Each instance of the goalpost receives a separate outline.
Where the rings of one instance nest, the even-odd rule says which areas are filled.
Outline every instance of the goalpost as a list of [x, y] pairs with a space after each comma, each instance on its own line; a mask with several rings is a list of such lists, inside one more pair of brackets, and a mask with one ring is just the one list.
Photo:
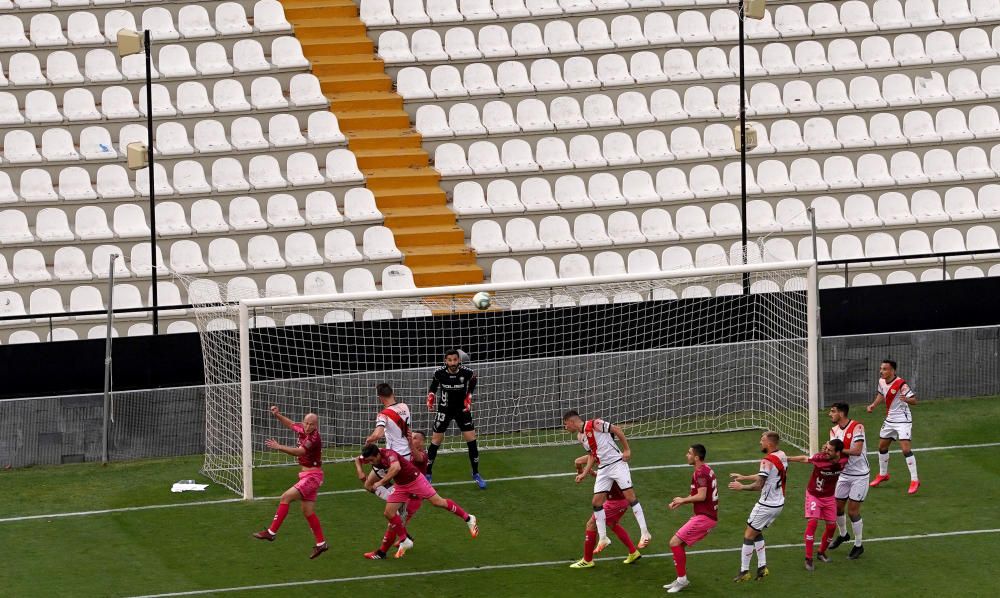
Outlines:
[[[316, 296], [245, 298], [225, 295], [225, 287], [208, 280], [186, 281], [192, 296], [205, 298], [196, 312], [203, 347], [206, 382], [206, 439], [204, 472], [212, 479], [251, 500], [255, 468], [293, 464], [291, 457], [263, 448], [267, 437], [289, 440], [288, 433], [268, 412], [271, 404], [296, 421], [311, 410], [319, 416], [326, 460], [345, 460], [357, 455], [381, 407], [374, 390], [378, 382], [390, 382], [398, 399], [411, 405], [413, 430], [428, 430], [433, 416], [424, 403], [432, 373], [449, 347], [463, 350], [480, 379], [471, 407], [482, 450], [574, 443], [576, 439], [562, 429], [561, 414], [572, 407], [586, 418], [600, 416], [621, 425], [631, 439], [752, 429], [774, 429], [791, 445], [815, 453], [818, 443], [817, 283], [814, 261], [800, 261], [600, 277]], [[478, 291], [490, 292], [492, 303], [488, 310], [477, 310], [469, 299]], [[442, 450], [457, 446], [458, 431], [451, 429]], [[747, 277], [751, 293], [742, 292]]]

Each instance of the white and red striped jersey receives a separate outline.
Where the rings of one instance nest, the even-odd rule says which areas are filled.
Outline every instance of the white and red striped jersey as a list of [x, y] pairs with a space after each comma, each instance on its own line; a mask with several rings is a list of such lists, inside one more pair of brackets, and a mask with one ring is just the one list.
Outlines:
[[585, 449], [595, 457], [600, 467], [610, 465], [622, 460], [622, 454], [611, 431], [612, 424], [601, 419], [595, 419], [585, 422], [584, 431], [578, 434], [578, 438]]
[[909, 404], [902, 400], [901, 397], [911, 398], [915, 395], [903, 378], [896, 377], [891, 382], [886, 382], [883, 378], [879, 377], [877, 388], [877, 393], [885, 399], [887, 413], [885, 421], [891, 423], [910, 423], [912, 420]]
[[[409, 459], [411, 452], [409, 441], [407, 434], [410, 424], [410, 408], [404, 403], [396, 403], [383, 409], [376, 418], [376, 427], [384, 427], [386, 447], [404, 457]], [[395, 413], [396, 417], [390, 416], [387, 411]]]
[[850, 455], [846, 466], [842, 472], [842, 476], [866, 476], [870, 474], [870, 469], [867, 454], [867, 447], [865, 437], [864, 427], [860, 422], [850, 419], [845, 426], [835, 425], [830, 429], [830, 439], [839, 439], [843, 442], [845, 451], [851, 449], [855, 443], [859, 442], [863, 445], [861, 455]]
[[759, 504], [770, 507], [780, 507], [784, 505], [785, 499], [785, 488], [787, 467], [788, 463], [787, 456], [784, 451], [778, 450], [770, 454], [761, 461], [758, 475], [765, 479], [760, 491]]

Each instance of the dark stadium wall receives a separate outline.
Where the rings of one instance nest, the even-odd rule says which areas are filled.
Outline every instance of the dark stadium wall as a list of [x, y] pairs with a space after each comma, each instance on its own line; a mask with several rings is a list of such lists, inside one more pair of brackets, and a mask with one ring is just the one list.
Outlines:
[[[822, 290], [820, 296], [822, 333], [825, 337], [993, 325], [1000, 324], [1000, 311], [994, 302], [1000, 295], [1000, 277], [949, 281]], [[0, 398], [51, 396], [102, 392], [103, 384], [104, 340], [77, 341], [0, 346], [3, 382], [0, 386]], [[200, 340], [196, 333], [114, 339], [113, 345], [114, 387], [116, 391], [200, 385], [204, 379]], [[509, 330], [507, 337], [524, 339], [533, 335], [562, 335], [568, 354], [581, 354], [594, 350], [585, 341], [588, 331], [601, 331], [605, 341], [601, 349], [637, 349], [690, 344], [683, 336], [671, 332], [653, 337], [614, 339], [615, 322], [603, 317], [603, 306], [573, 308], [579, 327], [567, 330], [564, 310], [555, 318], [550, 310], [538, 310], [534, 317], [521, 323], [519, 330]], [[317, 372], [354, 371], [437, 364], [440, 359], [440, 347], [426, 339], [400, 338], [382, 345], [403, 348], [395, 353], [331, 346], [331, 354], [358, 357], [337, 363], [316, 363]], [[726, 310], [752, 308], [747, 300], [723, 297], [665, 302], [661, 306], [663, 319], [712, 313], [717, 302], [727, 302]], [[757, 331], [751, 336], [728, 329], [707, 332], [711, 342], [729, 342], [767, 337], [767, 331]], [[485, 313], [459, 316], [461, 327], [475, 333], [478, 322], [493, 315]], [[490, 346], [496, 346], [496, 339], [481, 338], [476, 360], [489, 360]], [[355, 338], [377, 338], [389, 341], [383, 335], [407, 333], [397, 327], [383, 327], [374, 335], [351, 335]], [[341, 324], [337, 326], [375, 327], [385, 326], [377, 321]], [[616, 308], [617, 318], [628, 317], [620, 304]], [[315, 353], [314, 347], [302, 358], [308, 362]], [[763, 295], [755, 295], [752, 301], [766, 301]], [[376, 364], [371, 357], [383, 354]], [[412, 350], [423, 346], [426, 352]], [[702, 329], [701, 341], [707, 339]]]

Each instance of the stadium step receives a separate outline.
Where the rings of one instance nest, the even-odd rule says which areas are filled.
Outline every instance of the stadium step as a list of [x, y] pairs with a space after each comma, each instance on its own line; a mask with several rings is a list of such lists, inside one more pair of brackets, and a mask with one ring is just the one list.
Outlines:
[[290, 22], [305, 18], [324, 17], [356, 17], [360, 14], [358, 8], [353, 0], [284, 0], [282, 3], [286, 17]]
[[421, 148], [408, 148], [394, 147], [385, 149], [352, 149], [359, 165], [363, 169], [372, 169], [402, 167], [420, 167], [429, 165], [429, 155]]
[[392, 79], [384, 73], [371, 73], [369, 74], [360, 74], [332, 75], [317, 76], [320, 82], [321, 90], [325, 93], [380, 91], [392, 91]]
[[[407, 127], [398, 129], [366, 130], [350, 129], [350, 149], [354, 151], [368, 149], [378, 149], [386, 147], [391, 143], [393, 147], [404, 148], [422, 148], [421, 136]], [[341, 122], [342, 130], [346, 129]]]
[[[403, 109], [403, 102], [401, 96], [391, 91], [375, 91], [373, 92], [348, 92], [331, 94], [327, 96], [330, 101], [330, 109], [337, 114], [358, 110], [374, 110]], [[407, 133], [417, 134], [406, 127]]]
[[385, 226], [393, 229], [413, 226], [415, 222], [428, 226], [455, 225], [454, 213], [443, 203], [435, 206], [414, 206], [382, 209]]
[[422, 287], [483, 282], [483, 274], [447, 201], [447, 196], [440, 186], [440, 174], [430, 166], [430, 157], [423, 149], [421, 136], [415, 131], [382, 61], [377, 55], [353, 0], [282, 0], [286, 17], [292, 25], [324, 93], [330, 101], [330, 110], [335, 114], [371, 190], [407, 266], [413, 270], [415, 284]]
[[367, 54], [372, 55], [374, 50], [374, 42], [365, 35], [357, 35], [340, 39], [332, 38], [300, 39], [305, 56], [311, 59], [315, 56], [326, 56], [360, 54]]
[[356, 16], [340, 17], [328, 17], [317, 14], [304, 18], [295, 19], [295, 34], [301, 41], [310, 40], [320, 40], [332, 37], [355, 37], [366, 36], [366, 26]]
[[349, 131], [391, 129], [397, 129], [409, 126], [409, 117], [404, 111], [397, 109], [391, 110], [369, 110], [344, 112], [342, 116], [337, 116], [342, 131]]
[[331, 76], [367, 73], [365, 74], [384, 73], [384, 63], [371, 55], [351, 54], [342, 56], [317, 56], [312, 59], [312, 71], [317, 77], [330, 75]]

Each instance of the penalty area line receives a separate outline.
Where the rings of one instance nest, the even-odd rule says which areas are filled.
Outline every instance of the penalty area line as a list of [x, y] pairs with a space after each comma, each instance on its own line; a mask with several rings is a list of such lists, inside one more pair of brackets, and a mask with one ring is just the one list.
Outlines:
[[[65, 512], [35, 515], [25, 515], [0, 518], [0, 524], [36, 520], [90, 516], [117, 513], [233, 503], [244, 502], [242, 498], [231, 498], [195, 501], [183, 503], [172, 503], [71, 512]], [[575, 472], [550, 473], [503, 477], [488, 479], [489, 483], [569, 477], [576, 476]], [[998, 447], [1000, 442], [975, 444], [914, 448], [912, 452], [924, 452]], [[661, 465], [637, 466], [630, 467], [631, 471], [647, 471], [688, 468], [689, 464], [663, 464]], [[331, 496], [366, 492], [362, 487], [348, 489], [319, 492], [319, 496]], [[709, 464], [715, 466], [738, 465], [758, 463], [760, 459], [743, 459], [745, 460], [714, 461]], [[433, 483], [435, 487], [468, 485], [476, 482], [469, 481], [454, 481]], [[259, 496], [254, 501], [266, 501], [277, 500], [281, 496]], [[878, 451], [869, 451], [868, 455], [876, 455]]]
[[[298, 581], [220, 588], [132, 596], [129, 598], [162, 598], [275, 589], [365, 581], [379, 581], [394, 579], [512, 569], [532, 568], [554, 566], [566, 566], [571, 560], [554, 560], [533, 562], [490, 565], [426, 571], [417, 571]], [[1000, 533], [1000, 528], [988, 529], [966, 530], [874, 538], [865, 538], [866, 543], [901, 541], [958, 536]], [[688, 551], [689, 555], [709, 554], [738, 552], [741, 548], [720, 548]], [[802, 543], [767, 545], [768, 550], [796, 548], [802, 549]], [[643, 559], [673, 557], [671, 552], [643, 555]], [[596, 557], [595, 561], [621, 560], [621, 556], [613, 557]]]

